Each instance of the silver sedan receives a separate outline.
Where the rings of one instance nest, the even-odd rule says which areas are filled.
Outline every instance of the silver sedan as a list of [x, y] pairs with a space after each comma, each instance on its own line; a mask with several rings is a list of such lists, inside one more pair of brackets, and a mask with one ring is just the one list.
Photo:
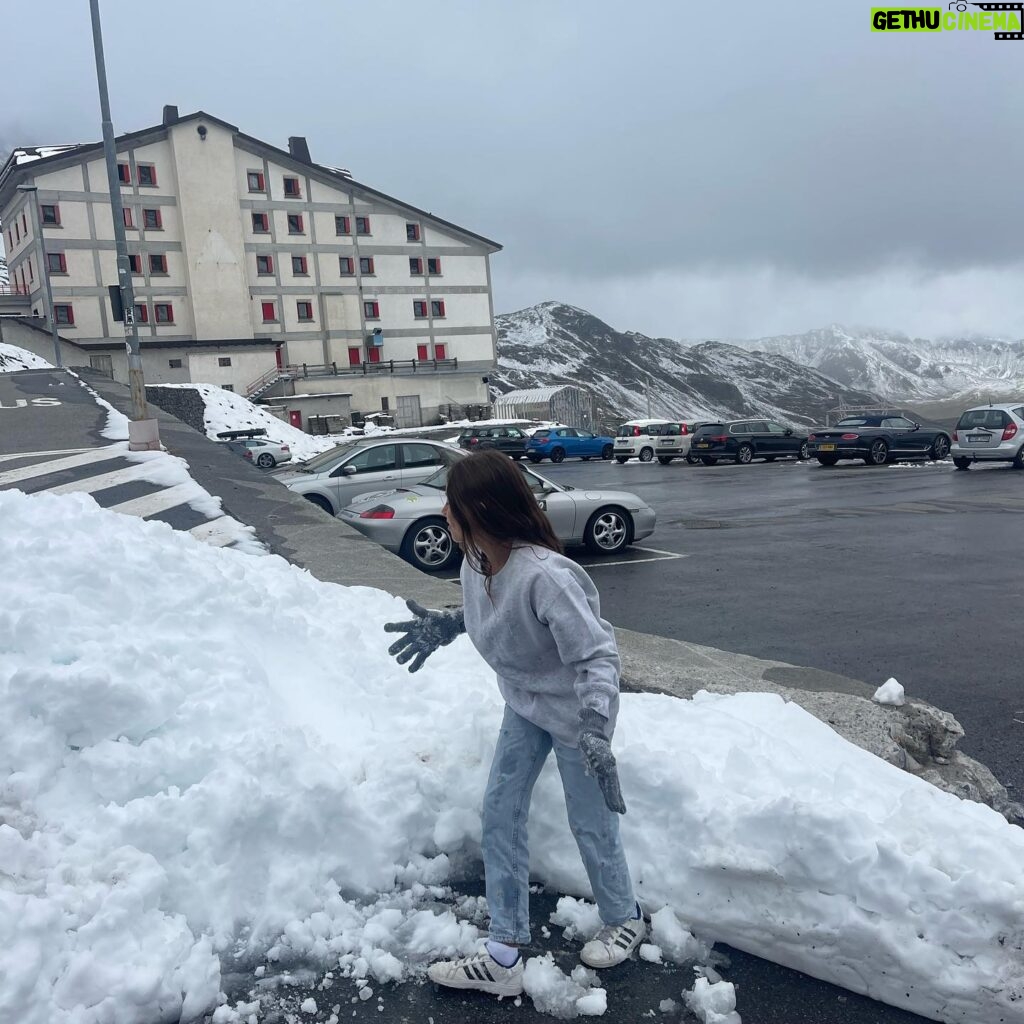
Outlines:
[[[445, 503], [447, 472], [445, 467], [414, 487], [365, 494], [339, 513], [339, 518], [385, 548], [400, 555], [422, 571], [440, 571], [456, 564], [460, 556], [441, 511]], [[582, 490], [556, 484], [530, 470], [520, 466], [541, 507], [546, 513], [559, 539], [567, 546], [582, 545], [594, 554], [613, 554], [653, 533], [656, 521], [655, 511], [633, 493], [616, 491]]]

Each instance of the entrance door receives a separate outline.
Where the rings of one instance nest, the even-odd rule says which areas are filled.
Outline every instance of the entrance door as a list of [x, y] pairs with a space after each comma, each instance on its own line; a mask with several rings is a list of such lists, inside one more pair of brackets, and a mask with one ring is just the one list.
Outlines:
[[302, 429], [302, 415], [300, 410], [290, 410], [288, 414], [290, 425], [299, 429]]
[[113, 379], [112, 360], [112, 356], [100, 354], [96, 354], [89, 357], [90, 363], [90, 367], [98, 371]]
[[395, 427], [406, 428], [413, 428], [422, 426], [422, 420], [420, 400], [419, 395], [403, 396], [399, 395], [396, 400], [397, 404], [395, 419]]

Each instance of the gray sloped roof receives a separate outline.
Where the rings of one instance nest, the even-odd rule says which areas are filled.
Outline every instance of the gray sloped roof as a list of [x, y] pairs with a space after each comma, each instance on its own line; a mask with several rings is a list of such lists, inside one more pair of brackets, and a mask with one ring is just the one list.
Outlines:
[[516, 390], [511, 391], [499, 396], [495, 400], [495, 406], [508, 405], [515, 405], [545, 402], [550, 401], [555, 395], [564, 390], [574, 388], [574, 385], [562, 384], [562, 385]]

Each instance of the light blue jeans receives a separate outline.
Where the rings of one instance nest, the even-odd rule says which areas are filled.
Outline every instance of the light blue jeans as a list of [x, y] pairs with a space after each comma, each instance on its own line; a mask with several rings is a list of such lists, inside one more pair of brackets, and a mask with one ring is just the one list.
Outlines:
[[482, 844], [487, 899], [490, 913], [490, 939], [519, 946], [530, 942], [529, 911], [529, 859], [527, 821], [532, 791], [549, 752], [554, 749], [565, 796], [569, 823], [583, 861], [603, 923], [616, 926], [635, 915], [635, 896], [619, 833], [619, 816], [607, 808], [596, 778], [586, 775], [580, 750], [562, 744], [506, 706], [483, 803]]

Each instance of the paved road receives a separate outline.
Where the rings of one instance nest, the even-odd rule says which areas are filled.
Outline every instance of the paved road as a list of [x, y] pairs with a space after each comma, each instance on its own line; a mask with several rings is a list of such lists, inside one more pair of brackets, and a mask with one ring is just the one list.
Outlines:
[[636, 490], [658, 511], [658, 529], [642, 546], [688, 555], [677, 561], [648, 562], [637, 552], [637, 564], [600, 568], [600, 560], [582, 557], [601, 589], [603, 613], [618, 625], [761, 657], [819, 668], [875, 683], [894, 675], [911, 694], [954, 713], [967, 731], [960, 748], [988, 765], [1019, 800], [1024, 796], [1024, 766], [1019, 755], [1024, 735], [1024, 644], [1016, 624], [1024, 603], [1024, 579], [1020, 566], [1021, 525], [1024, 512], [1024, 473], [997, 465], [957, 473], [950, 463], [921, 463], [872, 468], [847, 463], [834, 467], [784, 462], [704, 467], [595, 463], [542, 464], [538, 470], [558, 483]]

